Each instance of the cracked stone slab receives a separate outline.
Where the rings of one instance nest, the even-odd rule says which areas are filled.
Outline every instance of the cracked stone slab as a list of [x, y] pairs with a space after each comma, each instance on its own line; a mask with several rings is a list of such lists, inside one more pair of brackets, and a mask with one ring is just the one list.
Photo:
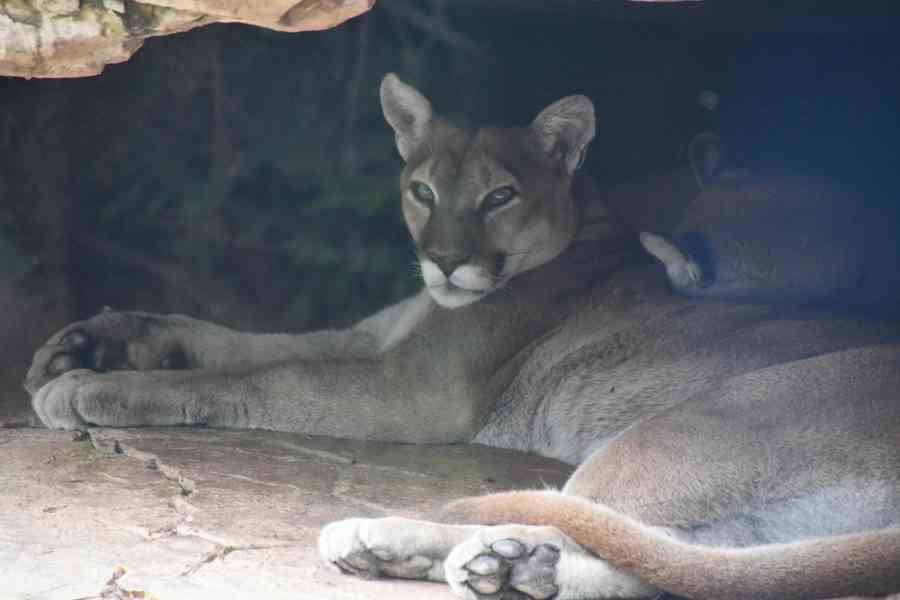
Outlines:
[[120, 564], [128, 570], [116, 583], [124, 589], [141, 589], [159, 600], [241, 598], [281, 599], [451, 598], [449, 591], [435, 584], [391, 581], [364, 581], [334, 573], [318, 563], [315, 542], [322, 524], [351, 516], [420, 516], [456, 497], [515, 488], [562, 484], [571, 469], [564, 464], [532, 455], [477, 446], [418, 446], [329, 439], [268, 432], [173, 429], [94, 430], [76, 442], [72, 434], [35, 429], [0, 430], [0, 455], [5, 463], [0, 476], [0, 573], [4, 597], [48, 600], [96, 597]]

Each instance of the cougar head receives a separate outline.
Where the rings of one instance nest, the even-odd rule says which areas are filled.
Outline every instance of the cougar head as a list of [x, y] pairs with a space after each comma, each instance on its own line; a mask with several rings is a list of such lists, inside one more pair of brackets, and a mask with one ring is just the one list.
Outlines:
[[577, 214], [571, 191], [571, 181], [596, 130], [592, 102], [584, 96], [567, 96], [544, 109], [528, 127], [461, 129], [434, 115], [429, 100], [391, 73], [382, 80], [380, 92], [383, 114], [395, 132], [397, 149], [406, 163], [401, 179], [403, 216], [415, 245], [425, 285], [437, 304], [451, 309], [475, 302], [505, 284], [513, 277], [553, 260], [570, 244], [576, 232]]

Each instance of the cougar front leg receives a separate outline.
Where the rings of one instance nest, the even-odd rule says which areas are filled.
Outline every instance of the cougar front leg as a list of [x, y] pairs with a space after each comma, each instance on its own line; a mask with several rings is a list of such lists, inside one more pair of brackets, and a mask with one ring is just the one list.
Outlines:
[[115, 426], [140, 426], [199, 425], [220, 428], [251, 428], [347, 438], [416, 443], [453, 443], [470, 441], [481, 422], [480, 395], [460, 393], [449, 385], [442, 372], [420, 369], [421, 340], [414, 340], [403, 352], [368, 358], [300, 359], [236, 370], [176, 370], [96, 372], [83, 369], [70, 371], [40, 387], [33, 397], [33, 407], [47, 426], [55, 428], [80, 428], [86, 425]]
[[286, 334], [249, 334], [181, 315], [160, 315], [142, 312], [106, 310], [95, 317], [68, 325], [50, 338], [35, 354], [24, 385], [33, 398], [44, 385], [73, 370], [87, 369], [100, 373], [112, 371], [159, 371], [201, 369], [231, 373], [245, 372], [259, 366], [300, 359], [350, 358], [375, 355], [377, 348], [375, 337], [365, 330], [327, 330], [298, 335]]
[[642, 598], [655, 596], [660, 591], [635, 577], [617, 570], [605, 561], [587, 553], [574, 541], [556, 528], [512, 525], [479, 528], [477, 533], [454, 548], [449, 554], [444, 566], [447, 581], [456, 595], [467, 600], [487, 600], [497, 598], [514, 598], [533, 600], [581, 600], [611, 598]]

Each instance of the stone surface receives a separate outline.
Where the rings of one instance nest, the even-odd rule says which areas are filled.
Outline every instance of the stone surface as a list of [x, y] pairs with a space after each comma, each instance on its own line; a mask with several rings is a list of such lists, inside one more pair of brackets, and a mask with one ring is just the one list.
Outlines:
[[107, 64], [127, 61], [147, 37], [172, 34], [215, 22], [240, 22], [282, 31], [300, 31], [328, 29], [369, 10], [375, 0], [151, 0], [138, 2], [131, 0], [0, 0], [0, 75], [27, 77], [79, 77], [99, 74]]
[[316, 541], [320, 527], [329, 521], [352, 516], [418, 516], [458, 496], [522, 487], [561, 484], [570, 471], [566, 465], [531, 455], [476, 446], [417, 446], [370, 443], [274, 433], [175, 429], [94, 430], [84, 440], [73, 441], [73, 434], [36, 429], [0, 429], [0, 570], [3, 598], [55, 600], [97, 597], [120, 564], [128, 570], [116, 583], [122, 590], [143, 590], [158, 600], [242, 598], [341, 599], [388, 598], [394, 600], [453, 597], [442, 585], [415, 582], [366, 581], [332, 572], [317, 561]]

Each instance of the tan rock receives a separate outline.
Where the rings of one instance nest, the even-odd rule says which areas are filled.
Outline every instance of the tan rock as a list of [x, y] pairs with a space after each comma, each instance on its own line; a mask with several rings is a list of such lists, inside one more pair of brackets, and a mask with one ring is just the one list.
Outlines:
[[166, 35], [217, 22], [238, 22], [289, 32], [329, 29], [365, 12], [374, 4], [374, 0], [226, 0], [154, 0], [147, 2], [128, 0], [0, 0], [0, 76], [37, 77], [79, 77], [99, 74], [107, 64], [127, 61], [148, 37]]
[[88, 438], [74, 438], [72, 433], [31, 429], [0, 430], [0, 566], [5, 570], [0, 589], [1, 598], [40, 598], [44, 600], [96, 599], [120, 564], [128, 571], [118, 582], [123, 590], [140, 590], [159, 600], [372, 600], [454, 600], [446, 585], [392, 580], [371, 581], [334, 573], [319, 562], [315, 545], [321, 526], [336, 519], [393, 515], [417, 518], [459, 496], [561, 483], [572, 470], [566, 465], [538, 456], [480, 446], [415, 446], [329, 439], [259, 431], [221, 431], [178, 429], [94, 430]]

